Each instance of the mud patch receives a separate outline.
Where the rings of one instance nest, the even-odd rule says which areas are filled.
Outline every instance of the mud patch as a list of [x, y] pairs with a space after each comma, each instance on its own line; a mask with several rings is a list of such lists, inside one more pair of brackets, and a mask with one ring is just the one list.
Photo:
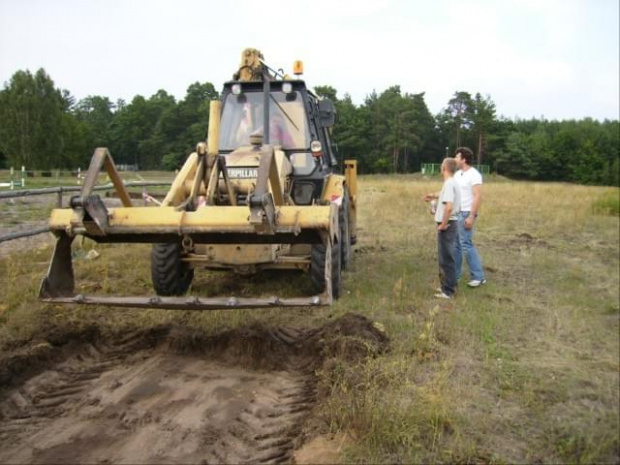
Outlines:
[[533, 248], [553, 249], [557, 248], [543, 239], [537, 238], [526, 232], [506, 237], [495, 241], [491, 241], [489, 245], [493, 248], [505, 250], [528, 251]]
[[[326, 358], [336, 354], [352, 360], [381, 352], [386, 347], [387, 337], [368, 320], [358, 315], [348, 315], [320, 328], [273, 328], [255, 325], [209, 337], [186, 329], [167, 327], [128, 335], [113, 341], [104, 341], [94, 332], [91, 341], [68, 341], [60, 348], [49, 345], [31, 354], [41, 365], [48, 359], [48, 366], [26, 380], [13, 363], [13, 372], [4, 376], [13, 385], [0, 392], [0, 462], [21, 463], [271, 463], [290, 462], [300, 442], [300, 433], [317, 400], [315, 372]], [[27, 356], [21, 352], [19, 366], [26, 365]]]

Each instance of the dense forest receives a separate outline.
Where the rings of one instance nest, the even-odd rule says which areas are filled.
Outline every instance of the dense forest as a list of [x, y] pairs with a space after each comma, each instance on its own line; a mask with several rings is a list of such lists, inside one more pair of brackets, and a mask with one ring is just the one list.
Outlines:
[[[361, 173], [403, 173], [419, 171], [422, 163], [436, 163], [458, 146], [469, 146], [476, 152], [478, 163], [490, 165], [497, 173], [516, 179], [555, 180], [588, 184], [619, 185], [620, 129], [618, 120], [601, 122], [592, 119], [553, 121], [542, 119], [509, 119], [499, 116], [491, 96], [457, 91], [439, 114], [433, 115], [425, 104], [424, 93], [403, 93], [398, 85], [379, 93], [372, 91], [361, 105], [356, 105], [346, 93], [341, 98], [332, 86], [318, 86], [316, 92], [335, 101], [339, 120], [332, 133], [340, 156], [357, 158]], [[0, 168], [25, 166], [29, 169], [86, 168], [95, 147], [108, 146], [117, 163], [136, 164], [143, 170], [178, 168], [199, 140], [204, 140], [208, 122], [208, 103], [220, 95], [211, 83], [194, 83], [188, 87], [185, 97], [179, 101], [162, 89], [148, 98], [138, 95], [129, 102], [121, 100], [114, 102], [104, 96], [90, 96], [78, 101], [66, 90], [57, 88], [48, 74], [42, 68], [33, 75], [30, 71], [17, 71], [0, 92]]]

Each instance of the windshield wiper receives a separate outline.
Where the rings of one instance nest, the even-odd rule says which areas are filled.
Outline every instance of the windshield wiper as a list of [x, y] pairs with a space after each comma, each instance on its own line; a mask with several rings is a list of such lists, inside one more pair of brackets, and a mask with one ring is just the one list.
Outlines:
[[288, 114], [281, 106], [271, 94], [270, 95], [271, 100], [275, 103], [280, 110], [286, 117], [298, 132], [300, 130], [299, 128]]

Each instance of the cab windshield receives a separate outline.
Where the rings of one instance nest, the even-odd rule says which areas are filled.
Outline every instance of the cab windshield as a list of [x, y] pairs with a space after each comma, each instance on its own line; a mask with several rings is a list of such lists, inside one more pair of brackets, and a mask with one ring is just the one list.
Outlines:
[[[263, 134], [263, 92], [248, 92], [240, 95], [228, 94], [225, 101], [220, 126], [220, 150], [231, 151], [241, 146], [250, 145], [249, 138], [251, 134]], [[286, 94], [280, 91], [271, 91], [270, 96], [270, 106], [269, 111], [270, 145], [280, 145], [283, 149], [307, 149], [310, 144], [310, 138], [307, 120], [301, 94], [297, 92]]]

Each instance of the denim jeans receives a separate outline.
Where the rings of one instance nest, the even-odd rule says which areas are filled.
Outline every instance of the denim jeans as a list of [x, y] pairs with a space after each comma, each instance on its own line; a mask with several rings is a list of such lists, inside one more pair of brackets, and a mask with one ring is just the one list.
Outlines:
[[480, 281], [485, 279], [482, 263], [479, 255], [473, 243], [473, 239], [474, 229], [465, 229], [465, 219], [469, 216], [470, 212], [463, 211], [459, 213], [458, 226], [458, 239], [456, 247], [456, 271], [457, 279], [460, 279], [462, 272], [462, 266], [463, 256], [464, 254], [470, 271], [471, 279]]
[[446, 230], [442, 231], [438, 231], [438, 251], [439, 275], [442, 291], [447, 295], [451, 296], [455, 294], [457, 285], [456, 272], [456, 249], [458, 240], [457, 221], [450, 221]]

